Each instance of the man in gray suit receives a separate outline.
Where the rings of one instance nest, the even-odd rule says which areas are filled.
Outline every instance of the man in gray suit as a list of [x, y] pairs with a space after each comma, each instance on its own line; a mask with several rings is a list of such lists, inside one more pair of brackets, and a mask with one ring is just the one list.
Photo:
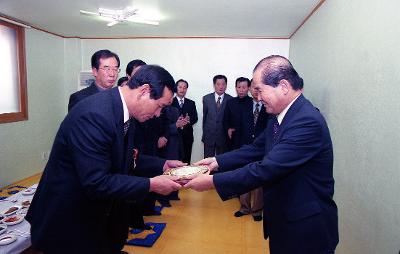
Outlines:
[[226, 134], [223, 128], [223, 122], [225, 106], [227, 101], [233, 97], [225, 93], [227, 86], [227, 80], [226, 76], [222, 75], [217, 75], [213, 78], [213, 82], [215, 91], [216, 92], [205, 95], [202, 100], [203, 104], [203, 121], [202, 128], [203, 130], [202, 141], [204, 144], [204, 158], [211, 157], [226, 152]]

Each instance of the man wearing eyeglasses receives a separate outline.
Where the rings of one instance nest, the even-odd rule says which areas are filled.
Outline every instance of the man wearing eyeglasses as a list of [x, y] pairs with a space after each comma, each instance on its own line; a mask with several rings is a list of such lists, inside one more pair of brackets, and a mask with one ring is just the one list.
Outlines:
[[92, 55], [91, 60], [92, 71], [95, 81], [88, 87], [72, 94], [69, 99], [68, 110], [69, 111], [80, 101], [89, 96], [101, 91], [107, 90], [112, 88], [116, 82], [118, 78], [118, 74], [120, 71], [120, 61], [118, 55], [108, 50], [99, 50]]

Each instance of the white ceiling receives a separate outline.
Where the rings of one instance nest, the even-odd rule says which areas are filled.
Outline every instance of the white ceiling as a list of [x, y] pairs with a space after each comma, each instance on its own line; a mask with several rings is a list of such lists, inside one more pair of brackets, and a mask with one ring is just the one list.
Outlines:
[[[138, 37], [227, 37], [264, 38], [289, 38], [319, 3], [325, 0], [203, 0], [199, 1], [191, 0], [101, 0], [0, 0], [0, 14], [11, 17], [37, 28], [66, 37], [95, 38]], [[156, 13], [160, 18], [160, 26], [155, 26], [132, 23], [124, 23], [109, 27], [105, 26], [108, 22], [92, 16], [80, 15], [79, 10], [97, 12], [98, 7], [113, 9], [122, 9], [128, 6], [132, 6], [139, 9], [142, 13], [149, 12]]]

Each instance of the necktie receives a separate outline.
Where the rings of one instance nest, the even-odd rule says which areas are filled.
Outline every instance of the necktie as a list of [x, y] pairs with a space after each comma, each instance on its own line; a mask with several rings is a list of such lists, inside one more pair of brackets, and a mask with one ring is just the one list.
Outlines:
[[124, 132], [124, 136], [125, 136], [129, 128], [130, 124], [130, 119], [128, 119], [124, 124], [123, 128]]
[[221, 97], [219, 96], [216, 103], [217, 107], [217, 109], [219, 109], [221, 105]]
[[279, 134], [279, 127], [280, 127], [276, 117], [274, 118], [273, 129], [273, 143], [275, 144], [277, 142]]
[[256, 103], [254, 113], [253, 111], [254, 122], [254, 126], [256, 125], [259, 114], [259, 105], [260, 104]]
[[180, 99], [180, 103], [179, 104], [180, 108], [183, 108], [183, 99]]

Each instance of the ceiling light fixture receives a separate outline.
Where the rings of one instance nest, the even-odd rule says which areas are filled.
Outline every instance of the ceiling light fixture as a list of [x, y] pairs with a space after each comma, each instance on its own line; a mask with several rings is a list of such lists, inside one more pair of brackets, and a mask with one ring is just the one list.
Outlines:
[[127, 7], [121, 10], [114, 10], [102, 8], [99, 8], [97, 13], [81, 10], [80, 11], [81, 14], [96, 16], [98, 16], [106, 18], [111, 21], [106, 25], [110, 27], [119, 23], [125, 22], [127, 21], [137, 23], [153, 25], [159, 25], [159, 22], [154, 20], [150, 20], [142, 17], [138, 14], [138, 9], [135, 9], [131, 7]]

